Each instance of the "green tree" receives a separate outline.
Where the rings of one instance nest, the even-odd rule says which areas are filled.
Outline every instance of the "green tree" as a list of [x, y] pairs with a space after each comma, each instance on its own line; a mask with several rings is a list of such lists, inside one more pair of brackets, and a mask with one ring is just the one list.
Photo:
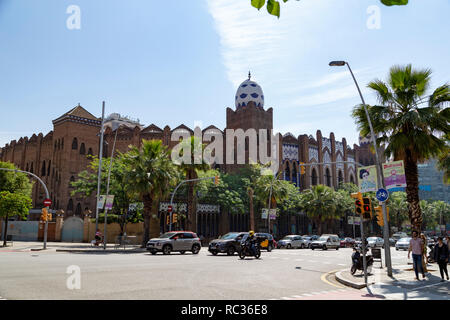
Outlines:
[[[386, 146], [385, 153], [387, 157], [393, 156], [394, 160], [404, 160], [407, 185], [406, 190], [409, 207], [409, 216], [413, 229], [420, 231], [422, 224], [422, 216], [419, 204], [418, 174], [417, 163], [438, 155], [445, 150], [445, 141], [439, 135], [449, 132], [450, 109], [444, 106], [450, 101], [450, 85], [443, 85], [437, 88], [431, 95], [427, 95], [430, 82], [431, 70], [413, 70], [410, 64], [406, 66], [395, 66], [391, 68], [387, 83], [377, 79], [368, 85], [376, 94], [380, 105], [368, 106], [369, 112], [375, 133], [379, 137], [377, 141], [378, 145], [382, 144]], [[363, 136], [368, 135], [370, 131], [363, 104], [353, 109], [353, 115]]]
[[389, 209], [389, 213], [391, 224], [396, 226], [399, 231], [401, 230], [403, 222], [408, 220], [408, 206], [406, 194], [405, 192], [395, 192], [391, 193], [387, 202], [387, 206]]
[[[123, 157], [120, 153], [112, 162], [109, 189], [109, 194], [114, 195], [114, 205], [110, 214], [108, 214], [108, 223], [118, 222], [120, 227], [123, 234], [125, 224], [129, 221], [136, 221], [135, 217], [127, 217], [127, 213], [130, 203], [137, 201], [137, 195], [130, 190], [129, 186], [126, 182], [126, 168], [123, 161]], [[74, 189], [71, 193], [72, 196], [79, 194], [88, 197], [96, 193], [98, 185], [98, 173], [99, 161], [98, 157], [92, 157], [92, 161], [88, 165], [88, 169], [79, 173], [77, 179], [70, 184]], [[110, 165], [110, 158], [104, 158], [102, 162], [101, 183], [100, 194], [106, 194], [108, 173]], [[99, 223], [104, 222], [104, 213], [99, 215]]]
[[333, 219], [337, 216], [336, 211], [336, 201], [335, 201], [333, 189], [324, 185], [318, 185], [310, 187], [311, 189], [306, 190], [301, 193], [300, 205], [309, 218], [314, 221], [318, 229], [318, 234], [322, 234], [322, 223], [329, 220], [329, 219]]
[[423, 228], [424, 230], [429, 229], [433, 230], [438, 224], [438, 220], [435, 209], [431, 202], [430, 202], [426, 200], [420, 200], [419, 204], [422, 211], [423, 219]]
[[[189, 150], [190, 154], [190, 159], [189, 163], [182, 162], [178, 167], [180, 171], [185, 177], [186, 180], [198, 179], [199, 175], [198, 176], [199, 172], [206, 171], [211, 167], [202, 159], [195, 159], [195, 150], [200, 150], [202, 156], [205, 147], [202, 143], [201, 139], [195, 136], [192, 136], [188, 139], [182, 141], [180, 145], [181, 149], [180, 156], [183, 157], [183, 150]], [[196, 223], [197, 205], [197, 198], [195, 190], [196, 181], [187, 182], [188, 188], [188, 195], [187, 200], [188, 206], [187, 229], [195, 232], [197, 227]]]
[[0, 191], [0, 217], [4, 217], [5, 223], [5, 229], [3, 246], [6, 246], [8, 218], [11, 217], [18, 216], [22, 218], [26, 218], [32, 206], [32, 202], [30, 197], [19, 192], [13, 193], [6, 191]]
[[444, 183], [449, 184], [450, 184], [450, 133], [447, 133], [444, 137], [444, 138], [446, 142], [446, 146], [443, 150], [438, 156], [438, 169], [444, 172], [444, 176], [443, 179]]
[[[0, 170], [0, 191], [8, 191], [12, 193], [20, 193], [31, 197], [33, 184], [30, 180], [29, 176], [25, 173], [9, 171], [4, 170]], [[0, 168], [13, 169], [17, 169], [13, 163], [7, 162], [0, 162]]]
[[138, 195], [144, 205], [143, 218], [144, 216], [144, 234], [142, 246], [145, 246], [150, 236], [155, 237], [159, 235], [159, 219], [157, 218], [159, 202], [170, 193], [171, 187], [173, 187], [178, 175], [177, 171], [169, 156], [168, 149], [163, 145], [161, 140], [144, 140], [142, 142], [141, 150], [133, 146], [129, 152], [123, 154], [125, 181], [130, 191]]
[[[251, 5], [259, 10], [265, 5], [269, 14], [276, 16], [279, 18], [280, 16], [280, 1], [272, 0], [251, 0]], [[387, 6], [400, 5], [404, 5], [408, 4], [408, 0], [380, 0], [382, 4], [383, 4]], [[285, 3], [289, 0], [283, 0], [284, 4]]]

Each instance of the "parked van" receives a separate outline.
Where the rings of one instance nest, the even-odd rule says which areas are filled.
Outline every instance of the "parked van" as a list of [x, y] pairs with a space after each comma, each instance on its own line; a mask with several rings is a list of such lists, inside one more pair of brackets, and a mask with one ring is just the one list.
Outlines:
[[334, 249], [338, 250], [340, 246], [340, 240], [338, 236], [334, 234], [323, 234], [320, 238], [312, 242], [311, 241], [310, 248], [313, 250], [317, 248], [319, 248], [325, 250], [330, 249]]

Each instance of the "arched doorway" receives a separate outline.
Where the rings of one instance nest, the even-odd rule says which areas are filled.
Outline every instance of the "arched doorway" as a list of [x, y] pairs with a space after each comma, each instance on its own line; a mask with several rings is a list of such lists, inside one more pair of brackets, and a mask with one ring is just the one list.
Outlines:
[[311, 180], [311, 184], [315, 186], [316, 184], [317, 186], [317, 173], [315, 168], [312, 169]]

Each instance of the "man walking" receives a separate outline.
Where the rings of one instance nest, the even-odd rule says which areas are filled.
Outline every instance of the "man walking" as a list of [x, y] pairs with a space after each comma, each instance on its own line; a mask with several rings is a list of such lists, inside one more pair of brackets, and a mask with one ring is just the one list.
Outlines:
[[420, 280], [418, 275], [419, 267], [423, 277], [425, 280], [425, 275], [422, 263], [422, 256], [424, 249], [424, 244], [423, 240], [419, 237], [418, 238], [418, 233], [417, 231], [413, 231], [412, 235], [413, 237], [410, 242], [410, 244], [408, 252], [408, 260], [410, 257], [411, 250], [412, 252], [413, 265], [416, 277], [416, 280]]
[[443, 238], [439, 236], [438, 241], [439, 242], [435, 245], [434, 256], [435, 261], [438, 263], [442, 280], [441, 281], [441, 282], [445, 281], [444, 278], [444, 272], [448, 281], [449, 279], [448, 271], [447, 269], [447, 265], [449, 258], [449, 252], [448, 245], [443, 242]]

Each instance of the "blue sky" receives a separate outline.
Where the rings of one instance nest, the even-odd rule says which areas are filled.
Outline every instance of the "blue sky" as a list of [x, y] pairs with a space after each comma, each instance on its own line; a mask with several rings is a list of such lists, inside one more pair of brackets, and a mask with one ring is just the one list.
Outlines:
[[[225, 128], [226, 107], [234, 107], [234, 98], [237, 86], [247, 78], [248, 70], [252, 71], [252, 79], [262, 86], [265, 97], [265, 108], [274, 108], [274, 128], [282, 133], [315, 134], [319, 128], [326, 137], [333, 131], [337, 139], [346, 138], [349, 145], [358, 142], [358, 132], [349, 112], [360, 100], [349, 73], [345, 68], [329, 68], [328, 61], [345, 59], [350, 62], [368, 103], [375, 103], [374, 95], [364, 86], [376, 77], [384, 80], [391, 65], [412, 63], [416, 68], [431, 68], [433, 72], [433, 87], [450, 81], [449, 42], [450, 20], [450, 0], [411, 0], [407, 7], [384, 7], [376, 0], [314, 0], [290, 1], [282, 6], [280, 20], [250, 6], [250, 0], [164, 0], [69, 0], [0, 0], [0, 147], [14, 139], [40, 132], [45, 134], [52, 130], [52, 121], [79, 103], [96, 116], [101, 116], [101, 102], [106, 100], [106, 114], [117, 112], [140, 120], [145, 126], [153, 123], [161, 127], [167, 124], [174, 127], [182, 123], [192, 127], [197, 123]], [[68, 5], [77, 5], [81, 10], [81, 30], [69, 30], [66, 26]], [[368, 29], [367, 22], [374, 13], [367, 8], [374, 5], [380, 8], [380, 29]]]

